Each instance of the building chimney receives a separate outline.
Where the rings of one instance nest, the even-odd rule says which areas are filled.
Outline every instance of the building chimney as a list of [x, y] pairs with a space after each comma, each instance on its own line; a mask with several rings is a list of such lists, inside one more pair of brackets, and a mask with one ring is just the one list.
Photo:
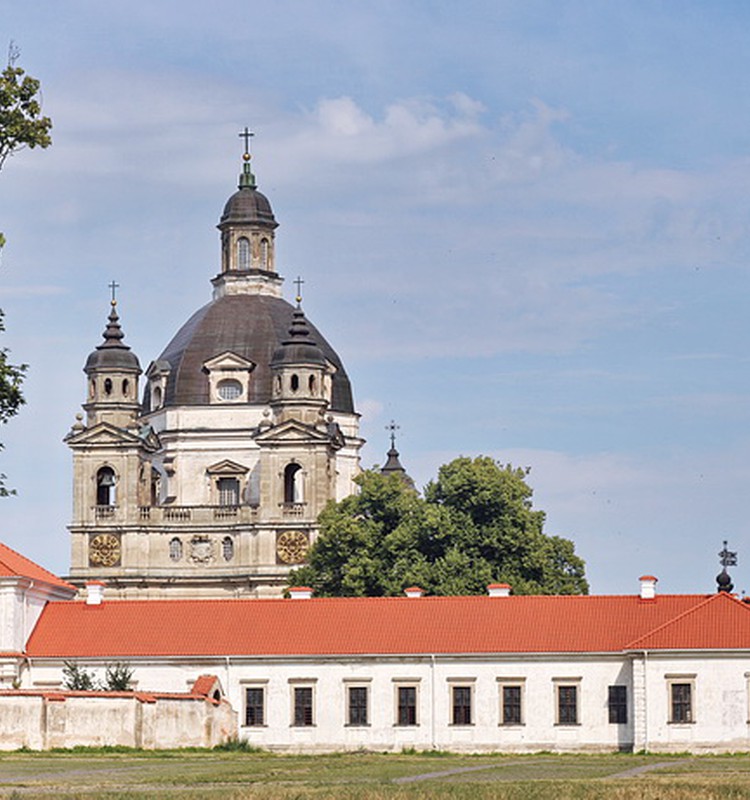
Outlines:
[[656, 585], [658, 578], [651, 575], [644, 575], [639, 577], [640, 585], [640, 598], [643, 600], [654, 600], [656, 596]]
[[290, 587], [289, 592], [291, 599], [311, 599], [313, 594], [313, 588], [304, 586], [300, 586], [298, 587]]
[[87, 593], [86, 596], [86, 605], [101, 605], [103, 602], [103, 595], [105, 583], [101, 581], [90, 581], [85, 584]]
[[491, 597], [508, 597], [510, 594], [511, 588], [509, 584], [505, 583], [495, 583], [487, 585], [488, 595]]
[[409, 587], [404, 590], [406, 596], [410, 598], [419, 598], [424, 595], [424, 591], [422, 588], [415, 586]]

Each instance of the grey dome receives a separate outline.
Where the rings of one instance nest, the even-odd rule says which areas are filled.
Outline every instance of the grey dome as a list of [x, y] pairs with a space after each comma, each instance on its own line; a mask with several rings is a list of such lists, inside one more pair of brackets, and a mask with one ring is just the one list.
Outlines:
[[104, 340], [88, 357], [84, 369], [87, 375], [95, 371], [108, 370], [140, 372], [140, 365], [137, 357], [123, 341], [124, 335], [120, 325], [115, 305], [113, 301], [107, 325], [103, 334]]
[[225, 205], [218, 227], [228, 224], [262, 224], [274, 228], [278, 227], [269, 200], [253, 186], [243, 186], [229, 198]]
[[[281, 298], [265, 295], [241, 295], [222, 296], [198, 310], [180, 329], [159, 357], [160, 362], [168, 362], [170, 369], [164, 400], [165, 406], [209, 404], [209, 383], [202, 365], [212, 358], [229, 351], [255, 363], [250, 384], [249, 402], [255, 404], [268, 404], [271, 398], [271, 363], [275, 353], [289, 338], [295, 310], [293, 306]], [[301, 345], [317, 351], [337, 368], [332, 380], [331, 410], [352, 413], [354, 409], [349, 379], [337, 354], [313, 325], [308, 322], [307, 326], [316, 343]], [[150, 412], [150, 394], [147, 390], [144, 394], [144, 413]]]

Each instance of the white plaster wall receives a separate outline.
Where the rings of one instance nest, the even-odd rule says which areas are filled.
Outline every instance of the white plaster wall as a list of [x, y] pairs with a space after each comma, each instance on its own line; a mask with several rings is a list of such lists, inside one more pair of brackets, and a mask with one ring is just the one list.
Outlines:
[[[750, 679], [750, 650], [721, 654], [670, 654], [648, 653], [646, 659], [646, 745], [648, 749], [668, 752], [695, 751], [737, 751], [750, 749], [750, 733], [748, 697], [748, 683]], [[694, 674], [693, 711], [693, 723], [670, 723], [671, 705], [668, 683], [672, 675], [677, 682], [689, 682]]]

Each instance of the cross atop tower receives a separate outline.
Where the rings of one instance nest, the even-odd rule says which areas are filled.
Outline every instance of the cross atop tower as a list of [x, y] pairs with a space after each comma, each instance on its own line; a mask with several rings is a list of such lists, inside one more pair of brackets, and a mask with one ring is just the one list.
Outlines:
[[729, 566], [737, 566], [737, 552], [732, 552], [727, 549], [728, 542], [724, 539], [723, 545], [723, 549], [718, 553], [721, 565], [725, 568]]
[[395, 448], [396, 431], [400, 429], [400, 426], [396, 424], [394, 420], [391, 420], [389, 424], [385, 426], [385, 430], [390, 431], [391, 447], [392, 449]]
[[116, 291], [120, 286], [116, 281], [112, 280], [109, 285], [111, 292], [111, 305], [115, 306], [117, 304], [116, 295]]
[[248, 127], [246, 126], [243, 131], [239, 133], [239, 138], [244, 138], [245, 146], [244, 159], [247, 160], [251, 157], [249, 147], [249, 143], [251, 138], [255, 136], [254, 132], [249, 131]]
[[297, 286], [296, 298], [295, 298], [298, 306], [300, 305], [302, 300], [301, 291], [301, 287], [305, 281], [299, 276], [292, 282]]

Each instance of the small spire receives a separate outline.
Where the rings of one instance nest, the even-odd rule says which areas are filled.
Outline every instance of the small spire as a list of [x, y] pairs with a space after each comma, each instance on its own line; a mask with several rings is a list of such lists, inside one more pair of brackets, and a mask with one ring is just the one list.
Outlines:
[[254, 175], [251, 170], [251, 161], [252, 157], [249, 145], [250, 140], [255, 134], [249, 130], [247, 126], [239, 133], [239, 137], [244, 139], [245, 147], [244, 152], [242, 157], [243, 161], [243, 170], [240, 176], [238, 188], [256, 188], [256, 180]]
[[727, 566], [737, 566], [737, 552], [729, 551], [727, 547], [728, 543], [725, 539], [723, 545], [723, 549], [718, 553], [721, 564], [723, 568], [721, 572], [716, 578], [718, 588], [717, 589], [718, 592], [731, 592], [734, 587], [731, 581], [731, 578], [727, 571]]
[[297, 286], [297, 291], [295, 299], [297, 304], [297, 309], [301, 308], [302, 297], [301, 292], [301, 287], [305, 281], [299, 276], [292, 282]]
[[390, 432], [390, 436], [391, 446], [387, 454], [387, 460], [380, 471], [383, 475], [397, 474], [408, 487], [415, 488], [413, 480], [407, 473], [400, 461], [399, 452], [395, 447], [396, 431], [401, 428], [392, 419], [389, 424], [385, 426], [385, 430]]

